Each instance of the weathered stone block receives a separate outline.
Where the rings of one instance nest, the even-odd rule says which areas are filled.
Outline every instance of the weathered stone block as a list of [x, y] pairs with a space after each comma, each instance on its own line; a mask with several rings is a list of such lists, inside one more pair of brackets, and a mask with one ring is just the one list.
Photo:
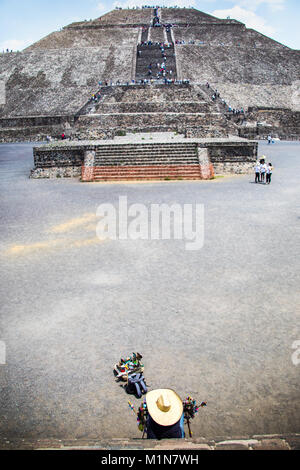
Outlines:
[[261, 441], [256, 444], [252, 446], [254, 450], [290, 450], [290, 447], [288, 443], [283, 439], [262, 439]]

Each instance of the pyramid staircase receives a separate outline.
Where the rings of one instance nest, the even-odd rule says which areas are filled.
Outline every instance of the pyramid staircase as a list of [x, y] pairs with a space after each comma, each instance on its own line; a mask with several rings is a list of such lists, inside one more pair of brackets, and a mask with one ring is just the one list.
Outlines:
[[[153, 44], [151, 45], [139, 45], [137, 48], [136, 77], [135, 78], [136, 82], [143, 80], [156, 79], [156, 75], [158, 71], [157, 64], [161, 64], [163, 60], [163, 56], [159, 44]], [[174, 44], [172, 43], [165, 47], [164, 53], [166, 57], [166, 72], [172, 71], [172, 75], [167, 73], [166, 78], [173, 79], [177, 79], [176, 68], [175, 53]], [[150, 63], [152, 66], [152, 76], [148, 74]]]
[[[136, 82], [147, 79], [153, 79], [158, 80], [163, 78], [158, 78], [157, 75], [160, 67], [157, 65], [162, 63], [164, 56], [166, 59], [166, 65], [165, 69], [166, 73], [166, 78], [171, 79], [177, 79], [175, 55], [175, 49], [170, 30], [170, 28], [160, 25], [160, 10], [158, 7], [153, 10], [153, 25], [151, 28], [143, 28], [141, 39], [141, 44], [138, 45], [137, 50], [136, 73]], [[164, 43], [164, 52], [162, 53], [160, 46]], [[149, 74], [149, 67], [151, 63], [151, 68], [152, 74]], [[158, 25], [154, 26], [157, 21]]]

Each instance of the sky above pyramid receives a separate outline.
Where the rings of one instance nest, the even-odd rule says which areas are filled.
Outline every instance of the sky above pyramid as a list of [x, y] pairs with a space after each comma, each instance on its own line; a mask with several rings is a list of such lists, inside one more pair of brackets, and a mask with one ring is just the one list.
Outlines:
[[[7, 49], [21, 50], [50, 33], [72, 22], [94, 19], [108, 12], [117, 6], [123, 8], [146, 5], [146, 1], [132, 0], [123, 0], [110, 2], [105, 0], [54, 0], [47, 2], [39, 0], [0, 0], [0, 52]], [[165, 0], [161, 5], [170, 6], [187, 7], [191, 6], [199, 10], [219, 18], [233, 18], [245, 23], [247, 27], [252, 28], [294, 49], [300, 49], [300, 33], [298, 25], [300, 14], [300, 0], [179, 0], [175, 1]]]

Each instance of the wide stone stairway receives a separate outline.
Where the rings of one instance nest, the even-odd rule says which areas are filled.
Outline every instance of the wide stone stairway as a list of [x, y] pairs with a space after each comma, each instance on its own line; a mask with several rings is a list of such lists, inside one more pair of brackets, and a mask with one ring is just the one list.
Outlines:
[[[160, 48], [160, 45], [156, 44], [146, 45], [141, 44], [137, 48], [136, 76], [135, 78], [138, 83], [139, 80], [152, 79], [150, 78], [156, 79], [160, 66], [158, 69], [157, 64], [161, 64], [163, 61], [163, 55]], [[176, 70], [175, 53], [173, 44], [169, 44], [168, 46], [165, 46], [164, 53], [166, 60], [166, 78], [171, 79], [177, 79]], [[151, 63], [151, 67], [152, 75], [149, 74], [149, 67]], [[172, 71], [172, 74], [169, 72]]]
[[174, 143], [146, 143], [103, 145], [98, 147], [96, 151], [94, 165], [94, 181], [131, 180], [172, 179], [203, 179], [200, 167], [196, 144], [180, 142]]

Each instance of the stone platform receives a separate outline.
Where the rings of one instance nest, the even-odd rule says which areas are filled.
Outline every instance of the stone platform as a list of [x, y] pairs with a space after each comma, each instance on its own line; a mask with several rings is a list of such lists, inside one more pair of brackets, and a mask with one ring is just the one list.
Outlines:
[[113, 140], [85, 141], [62, 141], [33, 148], [34, 158], [34, 168], [31, 173], [31, 178], [80, 177], [83, 182], [103, 181], [138, 180], [187, 179], [212, 179], [215, 174], [244, 174], [252, 170], [257, 157], [257, 142], [236, 137], [226, 138], [188, 139], [174, 133], [154, 133], [127, 136]]

